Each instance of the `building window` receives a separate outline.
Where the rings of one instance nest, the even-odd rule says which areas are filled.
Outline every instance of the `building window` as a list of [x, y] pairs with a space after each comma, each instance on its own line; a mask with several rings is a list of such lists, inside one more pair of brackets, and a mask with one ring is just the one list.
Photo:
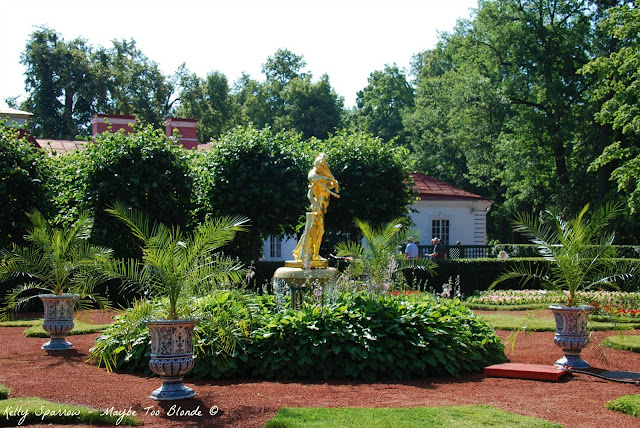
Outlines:
[[276, 236], [270, 236], [270, 257], [273, 259], [281, 259], [282, 257], [282, 240], [280, 237]]
[[448, 219], [432, 219], [432, 237], [438, 237], [442, 241], [443, 245], [448, 246], [449, 244], [450, 228]]

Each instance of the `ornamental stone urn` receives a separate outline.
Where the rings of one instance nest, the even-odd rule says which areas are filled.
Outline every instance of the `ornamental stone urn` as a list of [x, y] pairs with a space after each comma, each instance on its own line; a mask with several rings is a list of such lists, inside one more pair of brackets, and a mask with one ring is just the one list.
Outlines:
[[50, 340], [41, 346], [43, 350], [52, 351], [73, 349], [73, 345], [65, 339], [66, 335], [74, 328], [74, 300], [79, 296], [76, 294], [65, 294], [60, 295], [52, 294], [44, 294], [37, 296], [42, 300], [44, 308], [44, 316], [43, 329], [50, 335]]
[[195, 322], [190, 320], [157, 320], [147, 322], [151, 338], [151, 353], [149, 365], [152, 371], [161, 377], [163, 383], [161, 387], [153, 391], [150, 397], [155, 400], [177, 400], [195, 397], [195, 392], [183, 384], [183, 377], [194, 367], [193, 344], [193, 334]]
[[562, 349], [564, 353], [564, 357], [556, 361], [554, 365], [579, 369], [591, 368], [589, 364], [580, 357], [581, 352], [590, 342], [587, 326], [588, 315], [595, 309], [592, 306], [582, 305], [575, 307], [570, 307], [559, 305], [553, 305], [548, 308], [554, 313], [556, 324], [556, 331], [554, 339], [554, 343]]

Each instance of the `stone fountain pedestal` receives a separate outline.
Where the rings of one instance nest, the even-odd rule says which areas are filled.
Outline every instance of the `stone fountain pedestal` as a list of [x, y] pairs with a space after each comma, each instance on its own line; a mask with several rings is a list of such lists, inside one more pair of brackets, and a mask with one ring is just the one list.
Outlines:
[[328, 285], [333, 285], [337, 279], [338, 275], [338, 269], [329, 267], [327, 260], [315, 260], [310, 262], [306, 262], [306, 267], [304, 262], [299, 260], [293, 260], [291, 261], [285, 261], [285, 266], [277, 269], [273, 277], [273, 281], [283, 281], [290, 287], [291, 293], [291, 307], [296, 310], [300, 309], [306, 293], [315, 286], [320, 286], [324, 288]]

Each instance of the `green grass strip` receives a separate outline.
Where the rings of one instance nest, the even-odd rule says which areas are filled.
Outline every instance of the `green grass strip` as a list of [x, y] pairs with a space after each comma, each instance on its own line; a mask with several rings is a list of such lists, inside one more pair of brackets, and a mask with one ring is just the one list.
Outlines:
[[10, 394], [10, 390], [9, 388], [5, 386], [0, 384], [0, 400], [3, 400], [8, 398]]
[[8, 321], [0, 322], [0, 327], [30, 327], [38, 324], [42, 324], [43, 320], [41, 318], [39, 319], [27, 319]]
[[26, 424], [87, 424], [110, 425], [137, 425], [137, 419], [130, 416], [119, 416], [106, 414], [102, 411], [86, 407], [61, 404], [50, 402], [37, 397], [27, 397], [23, 398], [14, 398], [0, 401], [0, 426], [22, 426]]
[[464, 303], [468, 308], [474, 310], [497, 311], [519, 311], [532, 310], [547, 309], [551, 304], [545, 303], [531, 304], [509, 305], [482, 304], [478, 303]]
[[636, 335], [617, 335], [613, 336], [610, 336], [602, 340], [602, 346], [620, 350], [630, 351], [640, 353], [640, 336]]
[[620, 316], [595, 315], [594, 315], [590, 315], [588, 320], [600, 322], [621, 323], [640, 324], [640, 318], [635, 318]]
[[440, 427], [543, 427], [563, 427], [542, 419], [519, 415], [501, 410], [485, 405], [472, 405], [470, 406], [435, 407], [399, 408], [282, 408], [277, 415], [266, 423], [265, 428], [321, 428], [364, 427], [368, 428], [387, 427], [419, 428]]
[[617, 398], [617, 399], [607, 403], [606, 407], [611, 410], [617, 411], [637, 417], [640, 417], [640, 395], [628, 395]]
[[[88, 324], [78, 320], [74, 320], [74, 329], [66, 335], [78, 335], [94, 333], [100, 332], [104, 330], [109, 324], [101, 325]], [[30, 337], [47, 338], [49, 337], [48, 333], [44, 331], [42, 327], [43, 321], [41, 320], [36, 324], [32, 325], [26, 329], [24, 333], [26, 337]]]
[[[529, 317], [521, 315], [499, 314], [479, 314], [478, 316], [482, 318], [486, 321], [496, 330], [519, 330], [525, 328], [530, 331], [555, 331], [555, 320], [552, 318], [545, 318]], [[589, 330], [595, 331], [630, 330], [640, 328], [640, 323], [634, 322], [629, 323], [605, 322], [599, 322], [593, 321], [589, 323]]]

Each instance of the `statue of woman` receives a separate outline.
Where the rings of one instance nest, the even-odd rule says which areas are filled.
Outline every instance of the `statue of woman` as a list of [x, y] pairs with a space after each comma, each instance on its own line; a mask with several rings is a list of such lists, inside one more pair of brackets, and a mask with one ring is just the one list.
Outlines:
[[330, 171], [327, 161], [327, 155], [321, 152], [315, 159], [313, 167], [308, 174], [309, 188], [307, 196], [311, 204], [311, 211], [306, 213], [306, 222], [303, 234], [296, 248], [293, 252], [296, 261], [325, 261], [325, 259], [319, 256], [319, 252], [324, 231], [324, 215], [329, 204], [329, 200], [331, 195], [339, 198], [339, 185], [337, 181]]

